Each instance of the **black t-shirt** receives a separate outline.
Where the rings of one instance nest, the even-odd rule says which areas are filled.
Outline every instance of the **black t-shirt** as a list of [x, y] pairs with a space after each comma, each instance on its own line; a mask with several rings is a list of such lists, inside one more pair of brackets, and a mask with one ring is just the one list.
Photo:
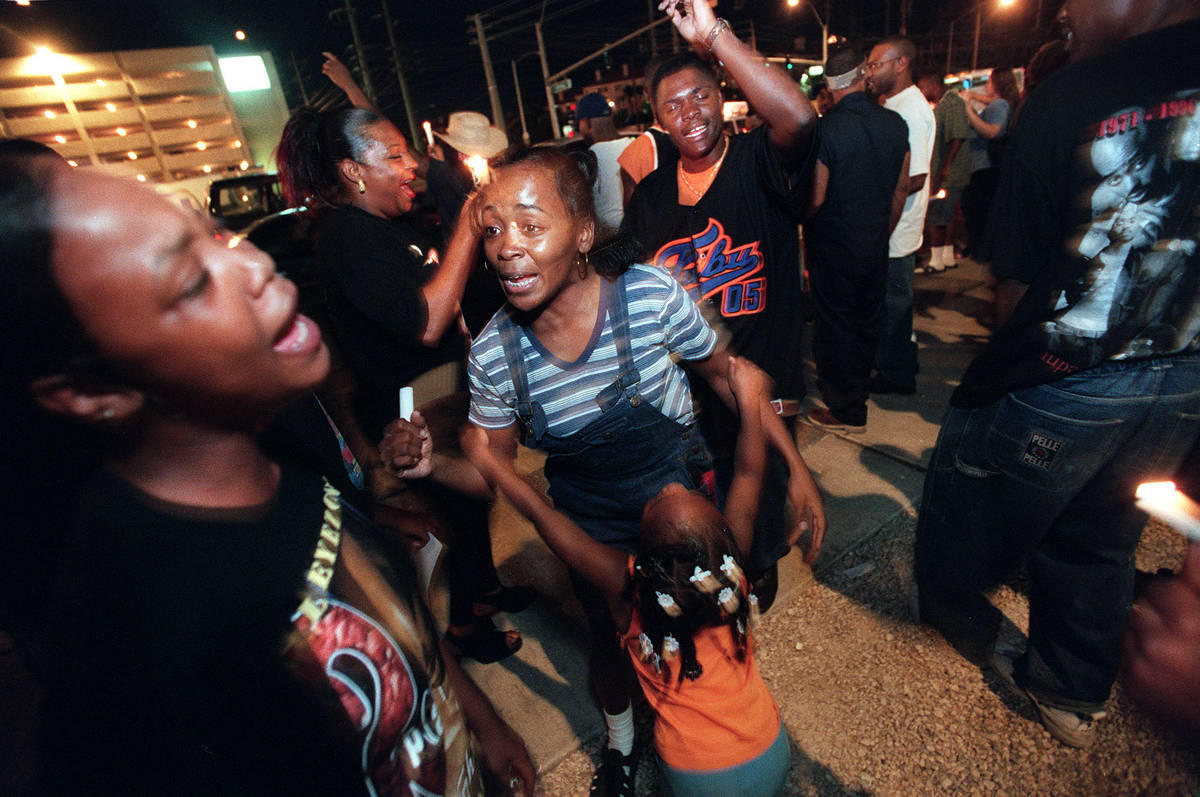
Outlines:
[[907, 125], [899, 114], [874, 103], [861, 91], [844, 97], [818, 124], [819, 139], [817, 157], [830, 171], [823, 205], [804, 226], [805, 243], [811, 256], [818, 251], [825, 255], [820, 265], [838, 268], [848, 267], [843, 259], [882, 261], [886, 268], [892, 200], [908, 146]]
[[993, 208], [990, 234], [996, 276], [1030, 285], [1010, 320], [997, 332], [987, 350], [971, 364], [952, 400], [956, 406], [981, 406], [1019, 388], [1046, 383], [1108, 361], [1166, 356], [1200, 349], [1200, 58], [1195, 57], [1200, 20], [1136, 36], [1099, 55], [1055, 73], [1031, 95], [1011, 136]]
[[647, 262], [667, 268], [697, 302], [704, 301], [729, 334], [730, 348], [761, 366], [775, 380], [777, 396], [798, 398], [804, 395], [803, 362], [800, 351], [804, 320], [797, 223], [798, 187], [806, 191], [809, 185], [808, 164], [802, 173], [785, 171], [764, 127], [747, 134], [731, 136], [725, 160], [714, 180], [698, 204], [690, 207], [678, 203], [677, 173], [672, 159], [669, 168], [660, 167], [638, 183], [626, 211], [622, 228], [642, 244]]
[[[321, 220], [318, 242], [318, 251], [328, 289], [328, 314], [337, 345], [357, 378], [360, 391], [379, 391], [388, 394], [388, 406], [394, 405], [395, 390], [411, 382], [417, 376], [443, 363], [465, 359], [465, 342], [454, 323], [436, 347], [424, 347], [419, 339], [426, 320], [426, 306], [419, 289], [432, 275], [431, 246], [404, 220], [387, 220], [350, 206], [330, 209]], [[376, 418], [359, 420], [374, 427]], [[367, 428], [368, 434], [376, 434], [379, 429]]]
[[388, 569], [362, 547], [373, 533], [367, 521], [341, 504], [337, 493], [306, 472], [284, 467], [280, 488], [270, 503], [247, 510], [205, 510], [161, 502], [104, 473], [84, 490], [43, 650], [47, 698], [45, 740], [49, 794], [298, 794], [365, 795], [369, 778], [376, 794], [410, 794], [412, 782], [434, 790], [475, 770], [457, 706], [447, 690], [431, 624], [417, 594], [410, 568]]

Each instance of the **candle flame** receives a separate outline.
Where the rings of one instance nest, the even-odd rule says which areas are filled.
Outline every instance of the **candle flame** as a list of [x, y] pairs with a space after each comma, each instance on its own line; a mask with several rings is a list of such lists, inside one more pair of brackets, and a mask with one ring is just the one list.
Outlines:
[[1163, 481], [1159, 482], [1149, 482], [1140, 484], [1136, 489], [1135, 496], [1139, 499], [1156, 499], [1161, 500], [1173, 495], [1176, 491], [1176, 487], [1173, 481]]

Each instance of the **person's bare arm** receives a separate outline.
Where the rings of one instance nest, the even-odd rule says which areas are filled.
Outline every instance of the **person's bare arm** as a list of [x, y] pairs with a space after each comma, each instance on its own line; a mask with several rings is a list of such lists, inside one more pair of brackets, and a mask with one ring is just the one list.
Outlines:
[[910, 160], [910, 153], [906, 152], [894, 192], [889, 223], [889, 233], [894, 230], [902, 214], [904, 205], [910, 193], [908, 189], [909, 183], [908, 171]]
[[825, 201], [830, 173], [826, 164], [818, 159], [815, 165], [811, 198], [805, 219], [811, 219], [818, 211]]
[[322, 72], [336, 85], [343, 90], [349, 100], [354, 107], [374, 112], [382, 116], [378, 109], [357, 84], [347, 66], [331, 52], [323, 52], [322, 54], [326, 59], [322, 66]]
[[[760, 419], [770, 445], [787, 463], [789, 470], [788, 495], [795, 514], [795, 524], [788, 537], [789, 544], [794, 544], [806, 530], [811, 531], [811, 541], [805, 556], [806, 561], [813, 562], [818, 554], [826, 528], [824, 508], [820, 493], [789, 431], [764, 395], [759, 406]], [[721, 400], [735, 413], [740, 412], [728, 378], [728, 353], [719, 350], [705, 359], [686, 363], [693, 369], [711, 386]]]
[[766, 438], [759, 413], [755, 410], [770, 390], [770, 380], [763, 371], [748, 361], [730, 357], [729, 380], [739, 407], [750, 410], [740, 413], [740, 423], [734, 458], [734, 475], [728, 492], [724, 515], [742, 554], [748, 554], [751, 548], [766, 468]]
[[432, 279], [421, 286], [421, 293], [426, 305], [426, 323], [420, 339], [423, 345], [433, 347], [437, 345], [451, 324], [457, 321], [460, 309], [460, 302], [471, 271], [479, 262], [481, 238], [473, 212], [474, 196], [467, 198], [451, 238]]
[[718, 21], [706, 0], [664, 0], [657, 6], [669, 16], [683, 38], [702, 51], [711, 47], [710, 52], [720, 60], [728, 74], [735, 80], [747, 100], [768, 127], [770, 140], [777, 150], [785, 166], [793, 165], [803, 154], [813, 132], [817, 115], [805, 93], [783, 70], [768, 63], [759, 53], [737, 38], [727, 26], [717, 29]]
[[931, 184], [931, 193], [937, 193], [942, 187], [948, 177], [951, 168], [960, 150], [965, 139], [952, 139], [941, 167]]
[[523, 740], [500, 716], [486, 695], [462, 669], [452, 651], [448, 650], [442, 641], [441, 656], [445, 667], [446, 679], [457, 699], [467, 726], [472, 730], [479, 742], [478, 749], [483, 764], [505, 791], [501, 793], [510, 797], [533, 797], [536, 778], [536, 770]]
[[605, 595], [610, 605], [617, 605], [625, 591], [628, 580], [626, 570], [627, 554], [619, 549], [596, 541], [568, 517], [551, 506], [545, 498], [516, 474], [514, 470], [498, 457], [490, 444], [488, 434], [477, 426], [469, 425], [464, 428], [461, 440], [464, 452], [490, 485], [505, 496], [521, 514], [533, 523], [541, 537], [556, 555]]
[[995, 138], [1004, 132], [1004, 126], [988, 122], [981, 117], [974, 109], [970, 101], [966, 101], [965, 104], [968, 122], [978, 135], [987, 139], [991, 139]]
[[1182, 567], [1176, 576], [1164, 582], [1152, 584], [1133, 608], [1124, 642], [1123, 681], [1130, 696], [1156, 716], [1200, 743], [1200, 543], [1191, 542], [1187, 550]]

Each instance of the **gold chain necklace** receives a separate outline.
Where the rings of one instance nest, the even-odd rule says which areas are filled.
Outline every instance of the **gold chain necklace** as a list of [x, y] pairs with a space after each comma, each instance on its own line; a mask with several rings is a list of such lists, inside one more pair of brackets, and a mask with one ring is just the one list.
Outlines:
[[704, 184], [703, 190], [698, 190], [687, 177], [687, 173], [683, 167], [682, 160], [680, 160], [678, 167], [680, 177], [691, 192], [692, 191], [698, 201], [711, 186], [728, 152], [729, 147], [728, 142], [728, 137], [723, 135], [722, 138], [724, 145], [722, 153], [716, 164], [707, 171], [708, 177]]

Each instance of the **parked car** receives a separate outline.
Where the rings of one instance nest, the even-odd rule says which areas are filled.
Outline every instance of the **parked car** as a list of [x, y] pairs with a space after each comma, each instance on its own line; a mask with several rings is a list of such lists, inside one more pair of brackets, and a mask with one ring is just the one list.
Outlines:
[[281, 195], [277, 174], [254, 173], [213, 180], [209, 187], [208, 198], [208, 211], [227, 228], [235, 231], [243, 229], [255, 221], [285, 209], [286, 205]]

